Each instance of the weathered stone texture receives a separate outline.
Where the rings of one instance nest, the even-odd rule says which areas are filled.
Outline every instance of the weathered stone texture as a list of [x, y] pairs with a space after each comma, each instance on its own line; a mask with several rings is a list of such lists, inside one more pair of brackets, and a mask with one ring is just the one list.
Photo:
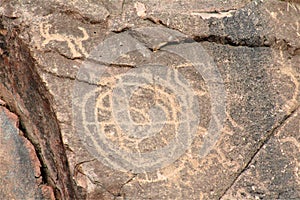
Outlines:
[[226, 193], [223, 199], [300, 199], [299, 170], [299, 157], [300, 159], [299, 151], [299, 133], [300, 127], [299, 109], [291, 115], [291, 116], [282, 126], [278, 127], [274, 135], [262, 148], [255, 156], [249, 165], [244, 171], [242, 175], [238, 178], [234, 184]]
[[43, 184], [43, 178], [40, 169], [41, 166], [34, 149], [32, 145], [23, 135], [22, 131], [18, 127], [19, 120], [17, 116], [2, 106], [0, 106], [0, 139], [1, 137], [0, 146], [0, 186], [0, 199], [54, 199], [54, 194], [52, 188]]
[[1, 35], [1, 48], [3, 53], [0, 58], [1, 61], [0, 66], [0, 97], [4, 99], [10, 109], [19, 116], [20, 122], [23, 128], [24, 135], [31, 143], [34, 147], [40, 161], [42, 174], [44, 174], [44, 181], [52, 187], [57, 198], [65, 198], [74, 196], [73, 184], [68, 171], [68, 164], [57, 121], [50, 105], [51, 97], [42, 82], [36, 71], [34, 61], [30, 55], [27, 45], [17, 38], [17, 29], [12, 29], [11, 31]]
[[[3, 25], [0, 28], [0, 49], [1, 60], [0, 69], [0, 96], [11, 110], [18, 115], [28, 140], [34, 147], [43, 170], [44, 180], [53, 190], [57, 199], [252, 199], [300, 199], [299, 151], [300, 61], [300, 5], [294, 2], [251, 0], [206, 1], [150, 1], [146, 0], [136, 1], [97, 1], [91, 0], [66, 2], [62, 0], [40, 1], [3, 1], [1, 7]], [[79, 135], [74, 112], [74, 89], [77, 83], [88, 87], [99, 86], [99, 96], [104, 95], [115, 87], [115, 79], [142, 64], [158, 63], [175, 69], [187, 79], [196, 94], [201, 113], [199, 127], [191, 147], [173, 163], [153, 172], [137, 173], [130, 171], [120, 171], [107, 166], [104, 161], [89, 152], [84, 139]], [[198, 73], [193, 66], [179, 55], [165, 51], [169, 46], [183, 44], [199, 44], [212, 59], [221, 75], [224, 83], [226, 104], [226, 118], [218, 139], [206, 156], [198, 158], [211, 118], [210, 113], [213, 100], [205, 78]], [[148, 57], [137, 51], [133, 51], [118, 59], [101, 62], [109, 68], [102, 81], [94, 82], [79, 74], [84, 62], [97, 45], [112, 36], [118, 36], [127, 32], [143, 46]], [[174, 136], [170, 125], [160, 139], [150, 139], [138, 146], [141, 151], [153, 150]], [[132, 107], [143, 109], [153, 103], [153, 90], [149, 89], [131, 102]], [[135, 147], [129, 142], [121, 141], [120, 146], [134, 151]], [[176, 31], [186, 35], [173, 38], [167, 37]], [[106, 129], [111, 133], [119, 131], [112, 126]], [[75, 102], [77, 106], [87, 106], [88, 102]], [[156, 32], [148, 27], [160, 28], [161, 32]], [[132, 117], [140, 120], [138, 112]], [[116, 49], [112, 48], [107, 52], [113, 54]], [[14, 161], [6, 151], [7, 159]], [[5, 172], [4, 168], [0, 167], [0, 173]], [[114, 142], [120, 141], [112, 135]], [[99, 63], [93, 63], [96, 70]], [[146, 26], [150, 29], [138, 29]], [[173, 107], [176, 103], [169, 103]], [[107, 114], [103, 118], [111, 116]]]

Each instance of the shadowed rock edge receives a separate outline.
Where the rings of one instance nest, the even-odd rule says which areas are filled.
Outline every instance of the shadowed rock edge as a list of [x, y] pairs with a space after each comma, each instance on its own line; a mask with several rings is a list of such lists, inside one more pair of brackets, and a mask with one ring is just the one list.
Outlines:
[[52, 99], [45, 86], [37, 74], [34, 62], [28, 48], [18, 37], [18, 30], [12, 29], [7, 31], [7, 36], [1, 35], [1, 39], [4, 40], [1, 49], [6, 53], [1, 55], [0, 80], [0, 96], [7, 104], [7, 108], [18, 116], [20, 120], [20, 130], [24, 131], [24, 136], [29, 140], [34, 147], [41, 165], [41, 171], [43, 178], [43, 183], [49, 185], [54, 189], [56, 199], [76, 199], [75, 190], [74, 190], [67, 159], [63, 144], [59, 126], [55, 115], [51, 107]]

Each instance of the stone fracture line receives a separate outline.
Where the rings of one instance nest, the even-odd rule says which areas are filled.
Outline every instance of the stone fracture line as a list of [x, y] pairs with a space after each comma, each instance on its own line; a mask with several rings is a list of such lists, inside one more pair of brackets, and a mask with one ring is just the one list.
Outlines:
[[290, 114], [287, 115], [279, 122], [277, 124], [272, 130], [268, 131], [265, 139], [261, 141], [261, 144], [260, 144], [258, 149], [257, 149], [249, 160], [245, 165], [244, 167], [240, 172], [235, 178], [230, 185], [226, 188], [222, 194], [221, 194], [219, 199], [222, 199], [223, 197], [227, 192], [234, 184], [239, 178], [248, 168], [250, 164], [255, 158], [256, 156], [260, 151], [263, 147], [270, 139], [276, 132], [280, 131], [282, 127], [284, 127], [286, 123], [288, 123], [289, 120], [297, 114], [297, 110], [299, 110], [300, 108], [300, 106], [297, 107], [297, 108], [293, 110]]

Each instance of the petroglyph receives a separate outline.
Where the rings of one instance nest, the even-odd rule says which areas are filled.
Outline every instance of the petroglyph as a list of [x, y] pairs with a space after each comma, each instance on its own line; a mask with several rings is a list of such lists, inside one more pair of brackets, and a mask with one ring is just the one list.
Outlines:
[[[85, 127], [95, 127], [102, 134], [95, 138], [95, 135], [88, 136], [93, 144], [102, 143], [110, 143], [111, 148], [119, 147], [115, 151], [119, 155], [120, 151], [124, 153], [120, 154], [124, 159], [131, 159], [130, 154], [135, 155], [142, 160], [145, 155], [157, 156], [158, 158], [165, 159], [160, 149], [170, 148], [169, 145], [173, 146], [178, 144], [182, 145], [179, 141], [183, 140], [183, 135], [179, 135], [184, 133], [188, 141], [182, 141], [190, 143], [192, 138], [184, 131], [190, 130], [193, 123], [186, 117], [184, 112], [188, 111], [192, 105], [196, 103], [192, 93], [182, 94], [180, 97], [175, 93], [177, 89], [182, 92], [186, 92], [188, 87], [179, 74], [174, 71], [152, 66], [152, 67], [140, 69], [147, 71], [143, 73], [137, 72], [136, 73], [130, 72], [120, 75], [110, 75], [112, 78], [106, 77], [98, 83], [102, 87], [96, 88], [87, 94], [83, 101], [90, 102], [90, 99], [95, 99], [95, 122], [89, 120], [90, 111], [83, 110], [81, 114], [85, 120], [84, 121]], [[167, 75], [166, 80], [152, 77], [150, 70], [162, 70], [161, 75]], [[105, 154], [99, 145], [95, 145], [95, 151]], [[145, 77], [134, 77], [138, 74], [146, 74]], [[138, 83], [142, 79], [147, 83]], [[136, 86], [134, 90], [132, 88], [133, 84]], [[158, 151], [156, 154], [148, 153]], [[145, 164], [150, 162], [143, 161]], [[96, 96], [92, 97], [96, 92]]]
[[52, 26], [51, 24], [40, 23], [40, 32], [44, 40], [42, 43], [42, 47], [44, 47], [52, 41], [61, 42], [66, 42], [71, 54], [72, 54], [72, 58], [80, 58], [85, 56], [85, 58], [88, 54], [83, 46], [82, 42], [90, 38], [86, 30], [82, 27], [78, 27], [78, 29], [82, 32], [83, 36], [81, 37], [76, 37], [72, 35], [68, 35], [63, 33], [50, 33], [50, 28], [51, 30]]
[[[222, 126], [222, 122], [225, 117], [225, 92], [222, 79], [212, 62], [206, 62], [208, 56], [198, 43], [187, 43], [180, 47], [170, 47], [163, 50], [186, 57], [186, 63], [173, 64], [167, 67], [162, 64], [147, 64], [125, 70], [118, 67], [106, 67], [89, 60], [82, 67], [78, 75], [91, 84], [76, 83], [74, 93], [74, 114], [76, 125], [80, 130], [79, 135], [87, 146], [89, 152], [105, 165], [123, 172], [129, 171], [146, 175], [136, 179], [142, 183], [164, 181], [168, 180], [173, 185], [181, 181], [181, 174], [191, 174], [200, 167], [199, 153], [202, 157], [214, 143]], [[109, 38], [99, 45], [92, 55], [101, 62], [112, 63], [120, 57], [129, 57], [128, 53], [138, 50], [143, 52], [143, 46], [135, 40], [128, 36], [124, 33]], [[211, 109], [211, 114], [215, 116], [214, 121], [206, 122], [199, 124], [199, 103], [208, 100], [209, 95], [215, 109]], [[203, 79], [208, 89], [201, 85], [194, 84], [190, 79], [188, 67], [193, 68]], [[186, 51], [182, 52], [182, 48], [189, 48], [191, 52], [202, 52], [196, 56]], [[167, 167], [173, 162], [177, 170], [171, 170]], [[156, 28], [153, 32], [162, 30]], [[111, 51], [118, 48], [117, 52]], [[203, 61], [206, 65], [200, 65]], [[187, 164], [191, 160], [192, 164]]]
[[295, 75], [297, 74], [293, 68], [290, 63], [287, 63], [283, 61], [285, 60], [282, 50], [280, 53], [280, 57], [279, 64], [281, 65], [280, 69], [280, 73], [289, 77], [291, 81], [294, 86], [294, 90], [292, 98], [287, 100], [286, 104], [284, 105], [284, 109], [288, 112], [289, 112], [299, 106], [299, 91], [300, 93], [299, 81]]

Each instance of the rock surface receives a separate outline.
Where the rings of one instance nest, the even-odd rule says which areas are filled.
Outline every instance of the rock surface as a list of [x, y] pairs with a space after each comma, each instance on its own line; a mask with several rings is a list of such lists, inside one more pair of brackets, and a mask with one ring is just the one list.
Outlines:
[[52, 188], [43, 184], [40, 168], [40, 164], [33, 146], [23, 135], [22, 131], [18, 127], [18, 117], [3, 106], [0, 106], [0, 129], [1, 145], [0, 151], [1, 155], [0, 176], [0, 199], [55, 199]]
[[[29, 182], [35, 198], [80, 199], [300, 199], [300, 193], [300, 124], [300, 66], [300, 4], [295, 2], [249, 0], [227, 1], [146, 1], [100, 1], [89, 0], [68, 2], [61, 0], [45, 0], [17, 1], [1, 1], [0, 52], [0, 96], [10, 110], [18, 115], [24, 133], [12, 149], [25, 149], [38, 155], [20, 157], [29, 170], [23, 172], [32, 178], [18, 180], [22, 190]], [[42, 183], [47, 189], [47, 195], [40, 193], [41, 187], [36, 185], [37, 172], [42, 175]], [[9, 152], [4, 153], [5, 159], [12, 166], [19, 165]], [[13, 189], [0, 185], [0, 189], [6, 196], [12, 194]], [[6, 166], [0, 166], [0, 173], [7, 173]], [[1, 132], [1, 141], [10, 133]], [[0, 151], [6, 147], [1, 142]], [[21, 191], [15, 195], [24, 195]]]

